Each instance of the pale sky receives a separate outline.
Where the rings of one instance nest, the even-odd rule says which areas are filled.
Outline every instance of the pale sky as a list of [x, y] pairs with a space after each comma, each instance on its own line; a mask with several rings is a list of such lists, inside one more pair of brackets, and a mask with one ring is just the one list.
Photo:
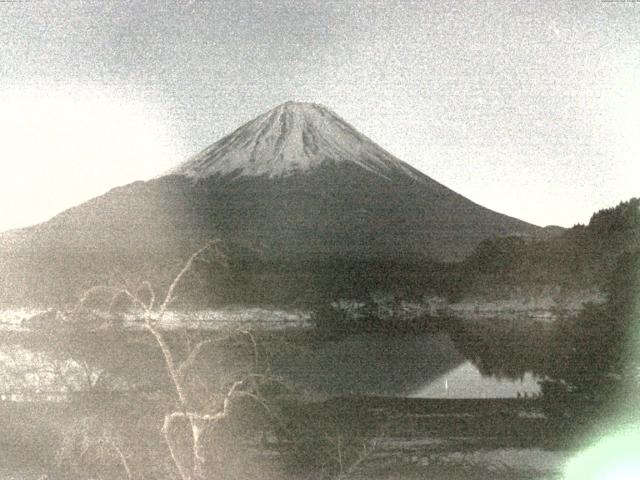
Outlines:
[[116, 186], [154, 176], [194, 154], [248, 120], [287, 100], [323, 103], [390, 152], [435, 179], [482, 205], [540, 225], [586, 223], [592, 212], [640, 194], [640, 3], [580, 0], [576, 1], [301, 1], [83, 1], [0, 1], [0, 230], [33, 224]]

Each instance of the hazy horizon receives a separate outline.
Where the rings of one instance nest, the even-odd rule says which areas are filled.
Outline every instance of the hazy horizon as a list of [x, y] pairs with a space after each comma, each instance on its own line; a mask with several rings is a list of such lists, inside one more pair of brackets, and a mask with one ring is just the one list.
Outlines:
[[289, 100], [319, 103], [331, 109], [393, 155], [473, 201], [494, 210], [539, 225], [586, 223], [593, 212], [638, 195], [640, 146], [634, 128], [640, 121], [640, 10], [633, 3], [605, 2], [437, 2], [385, 1], [364, 5], [360, 2], [279, 1], [266, 3], [253, 1], [162, 4], [141, 0], [125, 5], [91, 1], [60, 2], [47, 0], [36, 2], [0, 2], [0, 41], [8, 47], [0, 51], [0, 123], [5, 139], [0, 146], [0, 201], [15, 207], [0, 218], [0, 231], [35, 224], [119, 185], [154, 176], [183, 161], [261, 113]]

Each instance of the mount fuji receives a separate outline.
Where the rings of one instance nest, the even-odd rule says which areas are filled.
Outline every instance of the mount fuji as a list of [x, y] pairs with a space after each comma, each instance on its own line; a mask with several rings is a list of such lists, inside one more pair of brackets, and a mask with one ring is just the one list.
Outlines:
[[403, 174], [420, 181], [422, 176], [408, 165], [382, 149], [335, 114], [321, 105], [287, 102], [261, 115], [205, 150], [197, 156], [174, 169], [170, 172], [200, 179], [217, 174], [236, 174], [250, 176], [265, 176], [270, 178], [312, 171], [328, 163], [351, 163], [389, 180], [396, 174]]
[[68, 210], [39, 225], [0, 234], [0, 303], [15, 304], [72, 300], [89, 287], [109, 282], [114, 277], [130, 279], [156, 279], [163, 285], [181, 262], [210, 238], [221, 238], [232, 266], [223, 286], [219, 276], [211, 272], [200, 275], [200, 285], [208, 292], [225, 292], [223, 301], [238, 300], [231, 291], [254, 291], [257, 299], [272, 284], [283, 290], [315, 287], [314, 273], [323, 270], [323, 282], [330, 282], [335, 265], [390, 265], [398, 262], [407, 265], [463, 259], [484, 238], [507, 235], [538, 236], [542, 228], [481, 207], [391, 155], [324, 106], [289, 101], [255, 118], [192, 158], [155, 179], [125, 185]]

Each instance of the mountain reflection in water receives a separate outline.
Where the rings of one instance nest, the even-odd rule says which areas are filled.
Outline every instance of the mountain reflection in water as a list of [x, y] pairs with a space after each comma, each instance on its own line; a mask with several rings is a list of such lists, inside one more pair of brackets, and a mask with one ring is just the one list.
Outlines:
[[[166, 332], [173, 332], [180, 324], [211, 331], [237, 328], [268, 332], [262, 347], [268, 354], [271, 372], [280, 377], [296, 391], [318, 397], [369, 395], [426, 398], [511, 398], [539, 394], [537, 378], [544, 377], [549, 352], [544, 347], [548, 342], [548, 325], [538, 322], [491, 319], [444, 322], [438, 330], [422, 333], [354, 333], [331, 338], [313, 334], [301, 336], [294, 348], [281, 348], [283, 339], [287, 344], [290, 332], [314, 330], [307, 318], [289, 317], [283, 314], [265, 316], [263, 311], [255, 312], [225, 310], [218, 315], [190, 315], [190, 324], [181, 316], [169, 317]], [[122, 344], [124, 357], [133, 355], [138, 363], [156, 350], [152, 344], [148, 353], [128, 349], [127, 344]], [[3, 324], [7, 332], [25, 331], [16, 315], [10, 317]], [[139, 335], [139, 323], [124, 323], [132, 335]], [[266, 318], [264, 322], [255, 322], [255, 317]], [[28, 355], [23, 359], [28, 363]]]
[[482, 374], [472, 362], [467, 361], [433, 381], [418, 389], [409, 396], [413, 398], [506, 398], [534, 396], [540, 393], [540, 386], [532, 373], [526, 371], [521, 379], [502, 378]]
[[478, 367], [464, 356], [446, 333], [390, 336], [366, 334], [351, 335], [340, 339], [320, 342], [301, 352], [286, 352], [274, 358], [273, 370], [298, 389], [317, 395], [330, 396], [361, 395], [406, 396], [421, 398], [504, 398], [534, 395], [540, 391], [535, 376], [530, 372], [523, 371], [519, 377], [514, 378], [500, 377], [481, 372]]

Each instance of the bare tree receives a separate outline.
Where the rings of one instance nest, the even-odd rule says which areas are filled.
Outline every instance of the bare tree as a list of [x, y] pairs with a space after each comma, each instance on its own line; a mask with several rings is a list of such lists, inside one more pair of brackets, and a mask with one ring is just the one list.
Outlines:
[[[51, 334], [49, 345], [60, 345], [58, 358], [67, 360], [70, 351], [77, 381], [68, 388], [92, 393], [107, 380], [112, 387], [122, 375], [122, 386], [129, 375], [123, 376], [122, 366], [132, 367], [127, 361], [111, 365], [111, 359], [118, 356], [120, 349], [111, 350], [112, 343], [94, 344], [103, 346], [98, 353], [91, 342], [119, 342], [126, 338], [123, 349], [139, 345], [156, 350], [162, 363], [152, 362], [165, 381], [161, 399], [168, 393], [171, 403], [157, 403], [153, 396], [153, 412], [134, 409], [147, 407], [142, 402], [134, 408], [126, 399], [118, 403], [124, 417], [115, 417], [94, 401], [103, 397], [92, 395], [92, 408], [98, 406], [99, 410], [88, 410], [88, 416], [77, 418], [73, 415], [63, 435], [73, 442], [63, 446], [60, 458], [81, 474], [83, 467], [121, 476], [129, 480], [147, 475], [150, 466], [163, 477], [169, 472], [183, 480], [201, 480], [209, 477], [214, 468], [211, 453], [214, 446], [211, 442], [217, 434], [226, 435], [236, 399], [250, 399], [245, 405], [255, 404], [277, 436], [270, 448], [293, 450], [296, 458], [307, 458], [305, 419], [285, 420], [266, 392], [268, 384], [284, 385], [271, 375], [269, 368], [269, 350], [263, 351], [251, 330], [212, 333], [187, 328], [168, 328], [176, 298], [186, 287], [186, 278], [197, 262], [215, 261], [226, 266], [226, 260], [216, 240], [203, 246], [187, 259], [162, 296], [158, 296], [152, 283], [148, 279], [134, 286], [121, 280], [115, 285], [95, 287], [86, 291], [73, 309], [58, 313], [61, 322], [40, 335]], [[332, 436], [321, 429], [323, 465], [328, 467], [333, 478], [348, 479], [372, 452], [373, 443], [340, 434]], [[137, 422], [142, 411], [145, 433], [154, 431], [153, 420], [157, 418], [159, 435], [145, 436], [154, 448], [131, 451], [138, 446], [129, 435], [132, 431], [127, 421]], [[124, 298], [133, 307], [135, 320], [142, 330], [129, 330], [111, 309]], [[243, 350], [240, 370], [222, 365], [211, 365], [212, 359], [224, 358], [239, 343]], [[137, 380], [123, 387], [136, 397]], [[64, 363], [52, 365], [52, 371], [62, 376]], [[150, 455], [143, 466], [136, 455]], [[95, 308], [94, 300], [107, 310]], [[220, 464], [224, 470], [232, 467]], [[202, 374], [212, 371], [214, 376]]]
[[[249, 390], [250, 385], [266, 377], [257, 371], [258, 363], [258, 350], [256, 341], [250, 331], [240, 331], [234, 334], [246, 336], [252, 343], [255, 370], [232, 381], [224, 393], [212, 394], [203, 401], [189, 388], [189, 376], [198, 358], [204, 351], [229, 338], [214, 338], [210, 336], [193, 343], [185, 332], [188, 347], [185, 354], [179, 356], [175, 353], [165, 335], [162, 324], [166, 317], [169, 308], [176, 299], [176, 290], [196, 261], [209, 251], [213, 252], [216, 261], [227, 264], [224, 255], [219, 248], [219, 241], [215, 240], [208, 243], [191, 255], [170, 284], [161, 302], [157, 302], [157, 297], [151, 282], [145, 281], [134, 290], [125, 286], [113, 287], [100, 287], [87, 292], [81, 299], [79, 305], [85, 304], [90, 295], [98, 291], [109, 291], [112, 296], [112, 304], [118, 296], [125, 295], [131, 303], [142, 311], [142, 322], [144, 327], [151, 335], [162, 353], [165, 368], [175, 395], [175, 410], [166, 413], [162, 422], [161, 431], [173, 464], [182, 480], [198, 480], [204, 478], [206, 461], [205, 448], [203, 439], [206, 432], [229, 416], [232, 401], [239, 397], [248, 397], [257, 402], [271, 415], [271, 409], [260, 395]], [[185, 424], [190, 432], [190, 446], [188, 455], [181, 451], [176, 433]]]

